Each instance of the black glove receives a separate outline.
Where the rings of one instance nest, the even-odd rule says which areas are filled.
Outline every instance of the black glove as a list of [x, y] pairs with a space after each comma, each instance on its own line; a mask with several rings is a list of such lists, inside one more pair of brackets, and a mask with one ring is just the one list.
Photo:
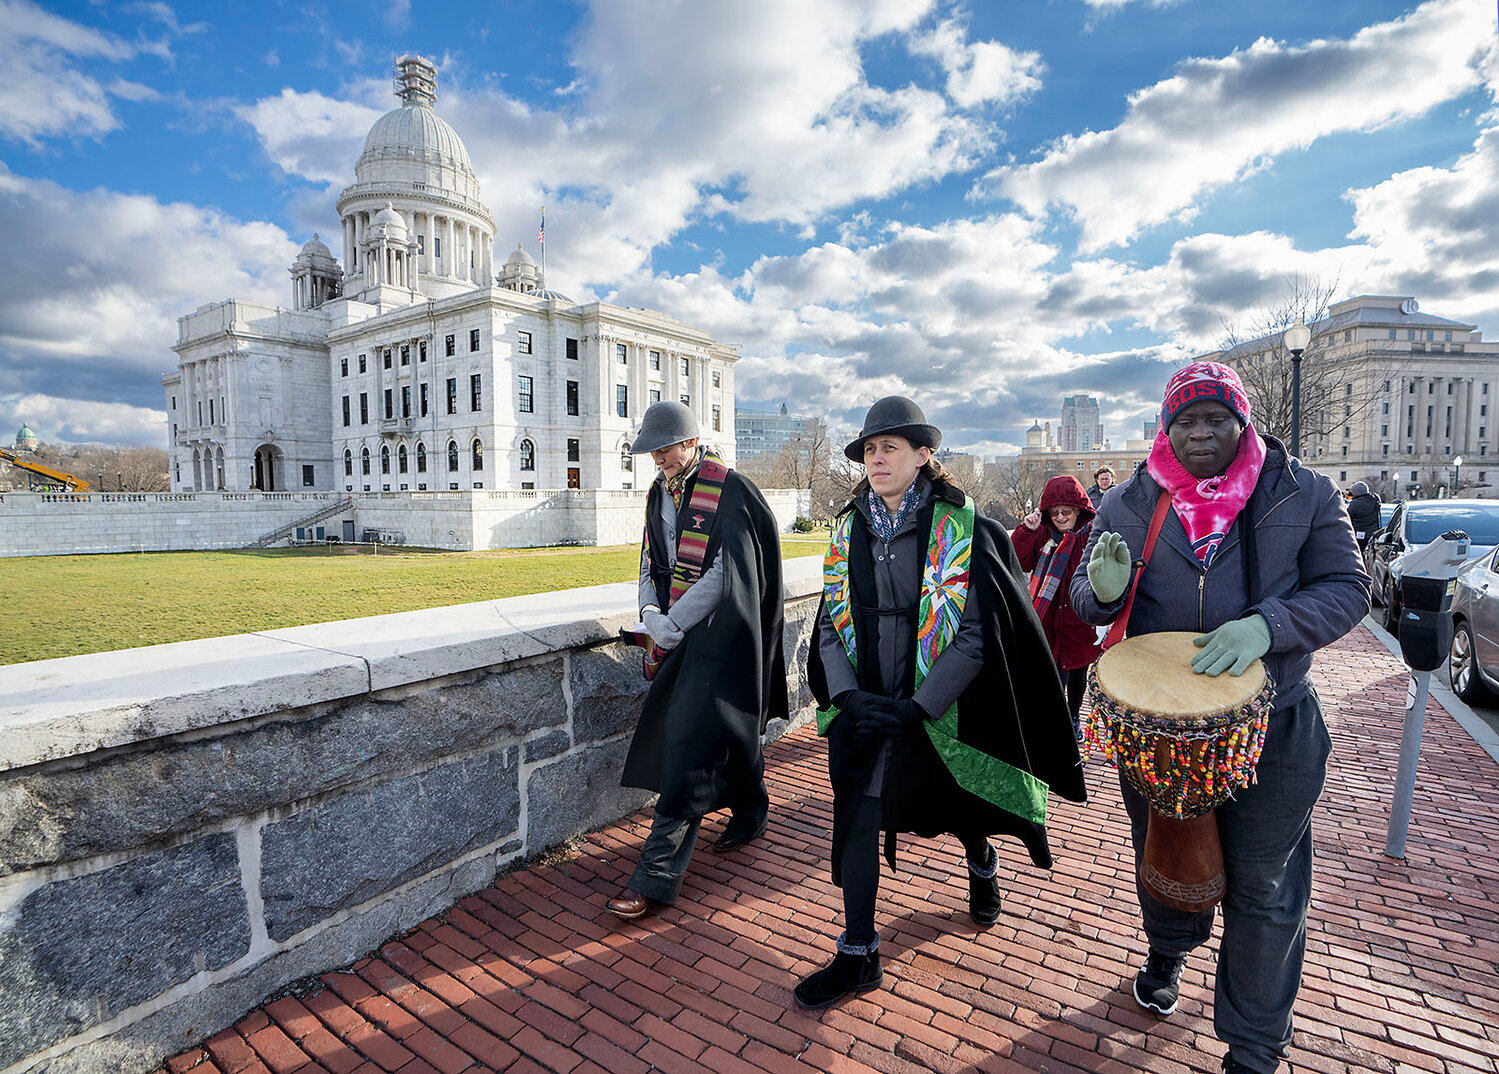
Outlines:
[[924, 709], [912, 699], [895, 700], [881, 697], [876, 697], [866, 713], [855, 721], [855, 728], [862, 736], [895, 738], [916, 727], [929, 718]]
[[856, 724], [869, 713], [871, 705], [883, 700], [879, 695], [855, 689], [844, 691], [832, 699], [833, 703], [848, 719], [851, 724]]

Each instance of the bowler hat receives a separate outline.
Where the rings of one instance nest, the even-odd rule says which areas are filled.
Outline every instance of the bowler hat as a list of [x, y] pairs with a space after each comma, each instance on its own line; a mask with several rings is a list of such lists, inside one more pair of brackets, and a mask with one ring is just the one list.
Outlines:
[[936, 427], [928, 423], [923, 411], [913, 400], [902, 396], [893, 395], [881, 398], [872, 405], [867, 413], [859, 436], [845, 447], [845, 455], [852, 461], [863, 462], [863, 443], [870, 437], [883, 434], [898, 435], [915, 445], [936, 449], [941, 444], [941, 431]]
[[695, 417], [688, 405], [675, 401], [662, 401], [651, 404], [647, 409], [630, 449], [632, 454], [647, 454], [699, 436], [699, 428]]

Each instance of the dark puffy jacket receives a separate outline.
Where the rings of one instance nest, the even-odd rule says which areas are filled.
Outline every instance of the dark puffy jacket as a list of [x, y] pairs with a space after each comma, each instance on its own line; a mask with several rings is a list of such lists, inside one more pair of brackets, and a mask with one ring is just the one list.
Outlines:
[[1373, 493], [1365, 493], [1353, 497], [1348, 504], [1348, 513], [1353, 530], [1357, 533], [1371, 535], [1379, 526], [1381, 502], [1379, 496]]
[[[1301, 465], [1278, 440], [1266, 435], [1267, 459], [1247, 508], [1253, 518], [1261, 597], [1253, 603], [1247, 591], [1241, 532], [1244, 513], [1234, 522], [1208, 568], [1204, 571], [1174, 510], [1169, 511], [1149, 565], [1141, 576], [1128, 630], [1129, 635], [1166, 631], [1206, 633], [1251, 611], [1261, 614], [1271, 630], [1271, 648], [1264, 661], [1276, 687], [1275, 708], [1288, 708], [1306, 694], [1313, 652], [1346, 635], [1368, 611], [1370, 587], [1340, 493], [1330, 479]], [[1133, 558], [1140, 555], [1161, 488], [1141, 464], [1117, 494], [1107, 497], [1095, 521], [1084, 564], [1102, 532], [1122, 534]], [[1099, 604], [1084, 569], [1076, 572], [1071, 589], [1073, 608], [1086, 623], [1109, 624], [1122, 608], [1124, 597], [1109, 605]]]

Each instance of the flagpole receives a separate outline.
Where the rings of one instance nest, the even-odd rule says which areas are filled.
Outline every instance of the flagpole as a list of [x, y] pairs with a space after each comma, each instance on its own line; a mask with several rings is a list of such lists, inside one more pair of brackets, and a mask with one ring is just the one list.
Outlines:
[[541, 273], [542, 283], [545, 287], [546, 267], [546, 248], [545, 225], [545, 207], [543, 205], [541, 215], [541, 222], [538, 236], [541, 249], [542, 258]]

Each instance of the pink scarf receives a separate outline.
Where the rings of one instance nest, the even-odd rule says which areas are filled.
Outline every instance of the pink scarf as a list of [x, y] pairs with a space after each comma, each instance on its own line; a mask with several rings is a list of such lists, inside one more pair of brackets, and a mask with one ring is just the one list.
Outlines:
[[1207, 479], [1198, 479], [1189, 473], [1176, 457], [1164, 428], [1158, 431], [1147, 461], [1147, 471], [1171, 497], [1171, 501], [1204, 568], [1208, 566], [1234, 520], [1242, 511], [1255, 487], [1266, 458], [1265, 443], [1252, 425], [1245, 425], [1236, 457], [1223, 474]]

